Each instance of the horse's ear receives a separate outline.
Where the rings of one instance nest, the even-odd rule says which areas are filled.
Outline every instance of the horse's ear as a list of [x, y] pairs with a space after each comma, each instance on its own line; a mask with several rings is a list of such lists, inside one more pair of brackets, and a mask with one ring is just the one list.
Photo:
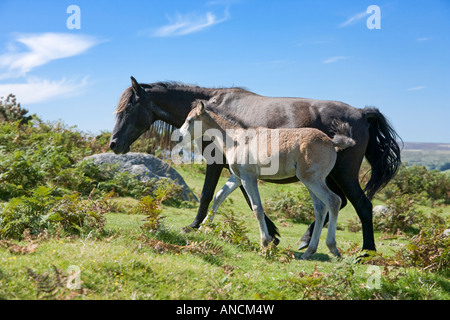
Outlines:
[[141, 88], [136, 80], [133, 76], [129, 77], [131, 78], [132, 87], [135, 92], [135, 93], [139, 93]]
[[203, 113], [205, 110], [205, 106], [203, 102], [204, 101], [199, 101], [197, 105], [197, 112], [199, 115]]

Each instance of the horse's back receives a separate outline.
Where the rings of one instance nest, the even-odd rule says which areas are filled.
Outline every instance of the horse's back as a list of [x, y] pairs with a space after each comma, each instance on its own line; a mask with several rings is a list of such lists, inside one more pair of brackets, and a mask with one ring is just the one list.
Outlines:
[[357, 125], [362, 121], [366, 122], [362, 114], [362, 109], [356, 108], [339, 101], [311, 99], [298, 97], [267, 97], [244, 91], [245, 92], [232, 92], [217, 100], [216, 105], [218, 111], [232, 118], [236, 119], [242, 127], [247, 128], [255, 127], [278, 128], [294, 128], [311, 127], [316, 128], [330, 135], [329, 128], [334, 119], [340, 119], [353, 125]]

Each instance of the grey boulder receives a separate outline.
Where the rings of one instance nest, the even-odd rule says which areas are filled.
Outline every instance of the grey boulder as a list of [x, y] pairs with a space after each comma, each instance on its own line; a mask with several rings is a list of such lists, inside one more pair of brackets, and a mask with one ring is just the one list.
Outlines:
[[136, 176], [136, 178], [144, 182], [148, 181], [154, 178], [159, 179], [170, 179], [182, 186], [183, 190], [181, 194], [181, 199], [187, 201], [192, 200], [199, 201], [195, 195], [190, 189], [182, 177], [173, 167], [154, 156], [149, 154], [128, 152], [127, 154], [117, 155], [113, 153], [106, 153], [96, 154], [85, 158], [84, 160], [92, 160], [95, 164], [100, 166], [104, 164], [113, 165], [117, 164], [116, 170], [123, 172], [127, 172]]

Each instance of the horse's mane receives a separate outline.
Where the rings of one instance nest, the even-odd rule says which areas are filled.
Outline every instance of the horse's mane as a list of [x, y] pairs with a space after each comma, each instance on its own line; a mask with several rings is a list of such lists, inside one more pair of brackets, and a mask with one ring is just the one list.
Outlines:
[[[234, 86], [230, 87], [210, 87], [212, 88], [201, 87], [197, 85], [192, 84], [188, 84], [178, 81], [162, 81], [149, 84], [139, 84], [142, 88], [147, 89], [173, 90], [174, 89], [199, 89], [222, 90], [227, 90], [231, 89], [243, 91], [250, 92], [247, 88], [243, 87]], [[134, 95], [134, 91], [131, 86], [124, 90], [119, 100], [118, 105], [115, 112], [117, 114], [123, 112]]]

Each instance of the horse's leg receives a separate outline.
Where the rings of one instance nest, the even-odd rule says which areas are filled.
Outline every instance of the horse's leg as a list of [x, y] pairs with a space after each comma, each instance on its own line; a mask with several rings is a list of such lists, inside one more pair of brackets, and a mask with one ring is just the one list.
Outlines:
[[[209, 218], [209, 222], [212, 222], [217, 211], [220, 206], [229, 194], [230, 195], [237, 187], [241, 186], [241, 179], [236, 176], [237, 175], [232, 174], [228, 181], [225, 184], [216, 194], [213, 201], [212, 208], [211, 207], [212, 214]], [[207, 219], [206, 217], [205, 220]]]
[[206, 217], [209, 205], [213, 197], [215, 189], [217, 185], [221, 172], [224, 167], [224, 164], [211, 163], [207, 165], [206, 174], [204, 183], [200, 199], [200, 203], [198, 211], [196, 216], [193, 222], [188, 226], [182, 229], [186, 232], [188, 232], [193, 228], [198, 229]]
[[[328, 176], [326, 180], [327, 182], [328, 187], [341, 198], [342, 203], [341, 205], [341, 209], [345, 207], [347, 203], [347, 199], [342, 191], [330, 176]], [[309, 226], [303, 236], [302, 236], [300, 245], [298, 249], [299, 250], [301, 250], [308, 247], [309, 244], [311, 239], [315, 224], [315, 220]], [[329, 218], [328, 212], [325, 218], [324, 225], [328, 222]]]
[[260, 197], [257, 182], [257, 178], [251, 175], [247, 175], [243, 174], [245, 175], [241, 175], [242, 184], [250, 199], [252, 205], [252, 209], [258, 221], [260, 232], [261, 242], [261, 246], [265, 247], [269, 245], [273, 241], [273, 237], [268, 233], [268, 229], [266, 223], [264, 211]]
[[341, 185], [347, 197], [354, 207], [362, 223], [363, 243], [362, 249], [365, 250], [376, 251], [373, 229], [372, 212], [372, 205], [371, 201], [367, 198], [364, 192], [361, 188], [358, 179], [354, 178], [353, 180], [346, 180]]
[[365, 250], [375, 251], [376, 249], [373, 231], [372, 210], [372, 204], [365, 194], [360, 185], [358, 175], [359, 177], [359, 171], [364, 154], [364, 147], [362, 150], [356, 150], [353, 147], [338, 153], [336, 164], [331, 174], [333, 178], [342, 190], [347, 198], [352, 204], [356, 211], [362, 223], [363, 243], [362, 249]]

